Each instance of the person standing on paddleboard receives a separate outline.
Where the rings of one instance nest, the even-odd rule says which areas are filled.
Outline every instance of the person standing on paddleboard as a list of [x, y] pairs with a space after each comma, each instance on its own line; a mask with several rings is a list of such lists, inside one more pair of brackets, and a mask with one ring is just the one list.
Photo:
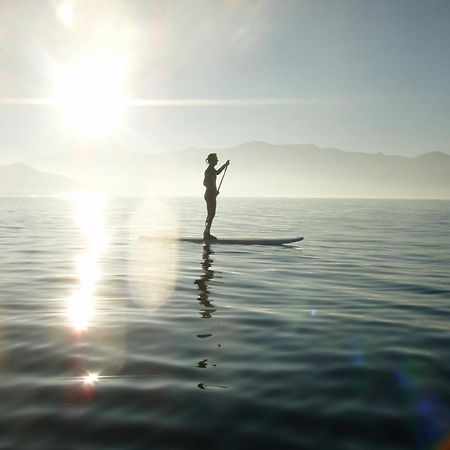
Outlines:
[[229, 160], [218, 169], [216, 171], [215, 167], [218, 163], [218, 158], [216, 153], [210, 153], [206, 160], [208, 166], [204, 173], [204, 179], [203, 184], [206, 188], [204, 196], [207, 207], [207, 217], [205, 223], [205, 228], [203, 237], [205, 242], [218, 239], [211, 234], [211, 226], [216, 213], [216, 199], [219, 194], [216, 184], [217, 175], [219, 175], [223, 170], [227, 168], [230, 163]]

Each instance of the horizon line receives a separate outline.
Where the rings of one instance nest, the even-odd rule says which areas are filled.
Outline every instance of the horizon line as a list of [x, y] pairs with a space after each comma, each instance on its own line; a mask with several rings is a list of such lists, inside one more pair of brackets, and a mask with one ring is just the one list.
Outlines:
[[[123, 100], [123, 106], [147, 107], [194, 106], [266, 106], [289, 105], [328, 104], [346, 103], [362, 100], [358, 98], [331, 97], [295, 97], [291, 98], [203, 98], [199, 99], [191, 98], [130, 98]], [[49, 97], [4, 97], [0, 99], [0, 105], [23, 106], [50, 106], [59, 107], [61, 103], [58, 99]]]

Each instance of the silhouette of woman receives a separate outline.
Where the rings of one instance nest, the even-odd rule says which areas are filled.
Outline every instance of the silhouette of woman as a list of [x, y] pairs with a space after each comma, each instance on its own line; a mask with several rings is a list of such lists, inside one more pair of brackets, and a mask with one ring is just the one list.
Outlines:
[[204, 179], [203, 184], [206, 188], [204, 196], [207, 207], [207, 217], [205, 223], [205, 228], [203, 237], [205, 242], [218, 239], [215, 236], [211, 235], [211, 226], [216, 213], [216, 199], [219, 192], [217, 189], [216, 182], [217, 176], [230, 164], [229, 160], [218, 169], [216, 171], [215, 167], [218, 162], [217, 153], [210, 153], [206, 160], [208, 166], [204, 173]]

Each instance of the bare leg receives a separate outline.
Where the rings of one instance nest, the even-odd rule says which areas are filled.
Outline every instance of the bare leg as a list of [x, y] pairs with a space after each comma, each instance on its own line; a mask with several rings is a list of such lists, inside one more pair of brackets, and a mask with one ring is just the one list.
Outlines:
[[210, 232], [213, 219], [214, 218], [207, 218], [205, 224], [205, 228], [203, 236], [205, 241], [215, 240], [216, 238], [215, 236], [211, 235], [211, 232]]
[[203, 235], [205, 241], [209, 239], [210, 231], [212, 223], [212, 222], [208, 217], [205, 222], [205, 229]]
[[217, 237], [211, 235], [211, 228], [213, 220], [215, 216], [216, 210], [216, 197], [215, 195], [210, 197], [205, 196], [206, 204], [207, 202], [207, 217], [205, 222], [204, 239], [206, 241], [215, 240], [216, 238]]

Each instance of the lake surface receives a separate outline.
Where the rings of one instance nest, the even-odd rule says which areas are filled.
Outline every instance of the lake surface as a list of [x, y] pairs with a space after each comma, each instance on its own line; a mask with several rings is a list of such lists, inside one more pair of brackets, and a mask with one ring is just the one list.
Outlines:
[[220, 237], [265, 237], [303, 235], [306, 239], [296, 245], [267, 247], [181, 244], [171, 241], [137, 239], [142, 235], [202, 235], [205, 208], [202, 199], [147, 200], [135, 198], [105, 198], [89, 194], [60, 198], [1, 198], [0, 349], [0, 449], [41, 449], [263, 449], [449, 449], [450, 438], [450, 201], [283, 199], [221, 199], [212, 232]]

